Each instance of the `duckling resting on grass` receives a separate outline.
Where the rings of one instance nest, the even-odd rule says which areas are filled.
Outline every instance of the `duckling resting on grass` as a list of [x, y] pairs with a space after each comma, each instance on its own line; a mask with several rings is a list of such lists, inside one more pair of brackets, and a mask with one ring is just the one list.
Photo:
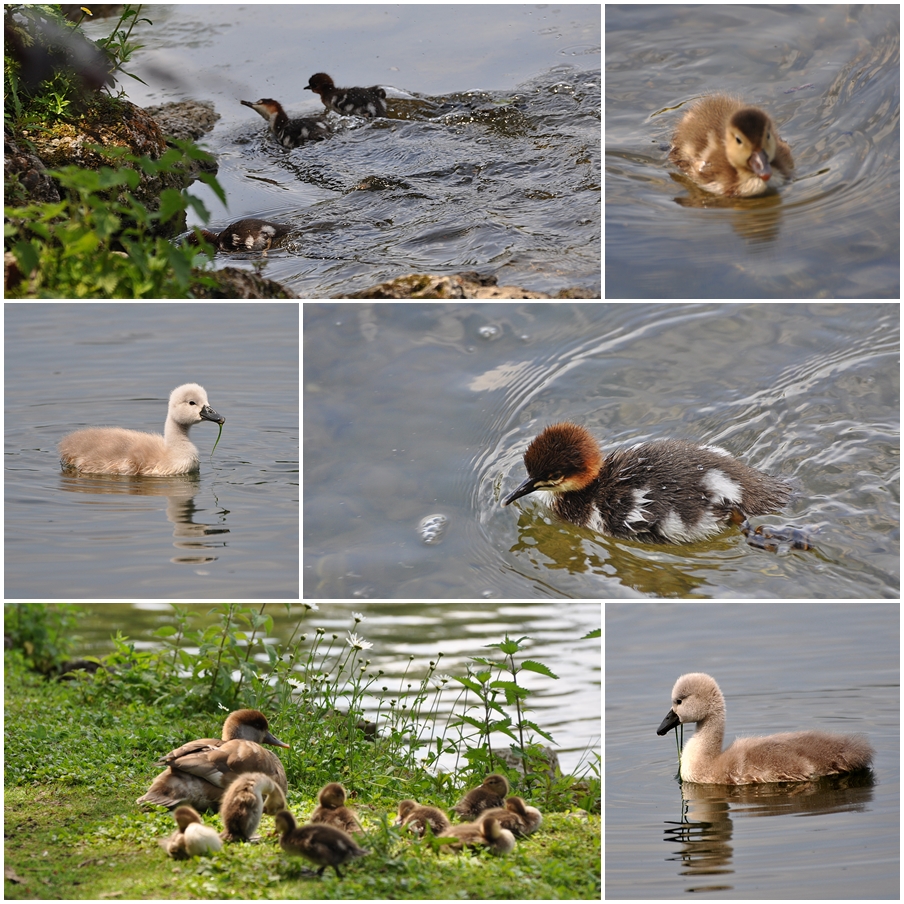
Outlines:
[[319, 805], [310, 816], [310, 824], [328, 824], [350, 834], [358, 833], [363, 831], [354, 811], [345, 805], [346, 799], [346, 791], [342, 785], [334, 782], [326, 785], [318, 794]]
[[190, 742], [162, 757], [157, 763], [168, 766], [166, 770], [158, 775], [147, 792], [137, 802], [163, 805], [171, 808], [187, 802], [199, 810], [217, 809], [226, 788], [239, 774], [251, 772], [263, 773], [271, 777], [283, 792], [287, 794], [287, 783], [284, 769], [279, 757], [260, 746], [265, 743], [285, 748], [290, 747], [270, 733], [266, 717], [258, 710], [239, 710], [230, 714], [225, 722], [221, 739], [202, 738]]
[[477, 820], [479, 822], [491, 818], [495, 819], [502, 827], [509, 830], [516, 836], [522, 836], [530, 834], [538, 828], [542, 821], [542, 816], [538, 809], [526, 805], [522, 798], [515, 796], [511, 796], [505, 802], [505, 808], [494, 808], [484, 811]]
[[332, 826], [323, 824], [305, 825], [298, 827], [294, 818], [288, 810], [281, 810], [275, 817], [276, 827], [282, 834], [280, 845], [285, 852], [291, 855], [304, 857], [320, 867], [316, 872], [317, 876], [322, 876], [326, 867], [332, 866], [338, 877], [342, 878], [339, 866], [351, 860], [365, 855], [370, 852], [362, 848], [345, 832]]
[[673, 139], [669, 158], [700, 186], [713, 194], [735, 197], [755, 196], [764, 193], [770, 185], [780, 185], [791, 176], [794, 165], [789, 146], [779, 136], [773, 120], [768, 114], [735, 98], [717, 95], [703, 98], [688, 111], [679, 123]]
[[286, 807], [286, 801], [282, 791], [269, 775], [253, 772], [238, 776], [227, 788], [221, 803], [220, 813], [224, 828], [221, 836], [224, 842], [248, 841], [252, 839], [259, 825], [263, 811], [272, 816]]
[[494, 854], [500, 855], [509, 853], [515, 848], [515, 838], [511, 831], [501, 827], [494, 817], [487, 817], [473, 823], [465, 823], [454, 826], [447, 830], [439, 838], [457, 838], [456, 843], [442, 846], [454, 852], [460, 852], [465, 846], [473, 848], [486, 847]]
[[433, 834], [437, 836], [442, 834], [452, 826], [445, 813], [436, 807], [419, 805], [415, 800], [405, 799], [398, 804], [398, 817], [395, 821], [395, 825], [409, 826], [419, 836], [424, 834], [426, 825], [429, 825]]
[[219, 836], [213, 828], [203, 825], [199, 814], [191, 806], [180, 806], [174, 811], [173, 815], [179, 827], [168, 839], [161, 839], [160, 843], [171, 857], [178, 859], [186, 859], [192, 856], [206, 855], [221, 850], [222, 844]]
[[481, 786], [469, 791], [452, 810], [464, 821], [475, 820], [484, 810], [504, 806], [505, 798], [509, 791], [509, 785], [507, 780], [504, 776], [497, 774], [491, 774], [485, 778]]

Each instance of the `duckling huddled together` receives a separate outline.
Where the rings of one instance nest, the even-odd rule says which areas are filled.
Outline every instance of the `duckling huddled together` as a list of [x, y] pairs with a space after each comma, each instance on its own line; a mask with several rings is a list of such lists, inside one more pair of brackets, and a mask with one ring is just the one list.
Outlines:
[[[220, 739], [205, 738], [192, 741], [162, 757], [158, 762], [166, 766], [137, 804], [162, 804], [172, 809], [178, 829], [159, 843], [174, 860], [220, 853], [224, 843], [261, 841], [257, 833], [264, 815], [271, 816], [283, 852], [310, 861], [316, 868], [312, 873], [321, 878], [329, 866], [341, 880], [340, 867], [371, 852], [356, 840], [366, 835], [356, 811], [347, 805], [348, 793], [340, 782], [330, 782], [322, 788], [307, 824], [299, 825], [288, 806], [285, 770], [279, 758], [261, 745], [291, 747], [271, 734], [266, 717], [258, 710], [239, 710], [228, 715]], [[529, 835], [541, 825], [541, 813], [518, 796], [507, 796], [510, 788], [507, 778], [495, 773], [486, 777], [481, 785], [468, 791], [452, 810], [462, 821], [454, 826], [443, 809], [407, 799], [399, 802], [396, 826], [405, 826], [416, 838], [428, 834], [444, 840], [440, 851], [486, 850], [499, 856], [512, 852], [517, 838]], [[199, 810], [219, 810], [223, 828], [221, 833], [203, 823]]]

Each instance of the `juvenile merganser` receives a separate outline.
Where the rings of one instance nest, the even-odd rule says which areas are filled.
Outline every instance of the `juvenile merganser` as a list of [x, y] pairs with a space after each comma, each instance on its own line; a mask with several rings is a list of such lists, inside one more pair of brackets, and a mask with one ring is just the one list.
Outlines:
[[[267, 251], [274, 241], [290, 233], [292, 227], [255, 218], [246, 218], [231, 224], [218, 233], [203, 229], [198, 230], [203, 238], [220, 251], [229, 252]], [[185, 239], [190, 244], [198, 244], [197, 234], [193, 233]]]
[[295, 148], [307, 142], [322, 140], [330, 136], [331, 130], [327, 122], [318, 117], [289, 119], [280, 103], [272, 99], [262, 98], [256, 102], [240, 101], [240, 103], [253, 109], [269, 122], [270, 130], [278, 142], [286, 148]]
[[605, 459], [595, 439], [584, 427], [567, 422], [546, 427], [529, 445], [523, 457], [529, 477], [502, 501], [504, 506], [534, 491], [545, 491], [546, 503], [560, 519], [612, 536], [654, 543], [689, 542], [713, 536], [729, 522], [746, 524], [746, 517], [778, 511], [788, 502], [792, 491], [789, 483], [745, 465], [720, 448], [675, 440], [654, 441], [615, 451]]
[[387, 109], [385, 90], [377, 85], [367, 88], [336, 88], [331, 77], [325, 73], [313, 74], [304, 90], [311, 90], [318, 94], [327, 109], [342, 114], [355, 114], [370, 118], [386, 115]]

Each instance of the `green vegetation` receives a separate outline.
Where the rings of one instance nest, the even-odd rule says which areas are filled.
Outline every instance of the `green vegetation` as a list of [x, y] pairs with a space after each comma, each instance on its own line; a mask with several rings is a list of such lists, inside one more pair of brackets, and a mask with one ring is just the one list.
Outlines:
[[[394, 689], [367, 657], [372, 646], [358, 634], [362, 617], [355, 615], [345, 638], [319, 628], [313, 604], [287, 604], [297, 621], [296, 635], [281, 647], [272, 643], [271, 604], [253, 608], [229, 603], [211, 609], [217, 621], [200, 628], [192, 624], [199, 607], [173, 606], [173, 622], [157, 632], [161, 649], [141, 652], [122, 635], [96, 675], [80, 670], [73, 681], [47, 681], [26, 666], [68, 654], [63, 636], [72, 637], [71, 609], [8, 604], [5, 621], [15, 649], [6, 652], [6, 898], [427, 898], [600, 898], [600, 756], [592, 751], [580, 777], [551, 771], [537, 739], [549, 736], [528, 719], [530, 694], [519, 680], [524, 670], [554, 676], [544, 664], [520, 658], [523, 641], [506, 638], [489, 648], [499, 655], [475, 657], [468, 674], [452, 677], [438, 673], [439, 656], [415, 679], [414, 662]], [[347, 866], [345, 879], [309, 877], [279, 850], [267, 816], [261, 824], [262, 844], [230, 845], [214, 857], [175, 863], [155, 843], [175, 827], [169, 813], [140, 811], [134, 803], [157, 773], [154, 759], [191, 738], [218, 734], [226, 711], [246, 707], [264, 710], [274, 732], [292, 748], [279, 751], [289, 782], [289, 807], [301, 821], [313, 809], [320, 786], [340, 780], [353, 795], [371, 854]], [[543, 812], [543, 826], [507, 856], [436, 854], [428, 840], [416, 841], [392, 825], [398, 800], [409, 797], [447, 809], [491, 771], [505, 773], [515, 793]], [[526, 765], [526, 774], [502, 762], [487, 741], [492, 730], [512, 739], [512, 754]], [[440, 717], [439, 694], [458, 687], [452, 718]], [[452, 775], [432, 770], [439, 756], [453, 754], [462, 767]], [[207, 814], [205, 821], [220, 830], [219, 817]]]

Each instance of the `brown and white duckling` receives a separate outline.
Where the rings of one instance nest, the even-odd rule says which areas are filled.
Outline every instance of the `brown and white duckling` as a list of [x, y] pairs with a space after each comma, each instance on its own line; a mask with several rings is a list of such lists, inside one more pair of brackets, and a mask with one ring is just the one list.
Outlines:
[[347, 796], [344, 787], [339, 783], [334, 782], [326, 785], [318, 794], [319, 805], [310, 816], [310, 824], [328, 824], [350, 834], [364, 832], [356, 816], [355, 811], [345, 805]]
[[177, 859], [186, 859], [192, 856], [201, 856], [220, 851], [223, 845], [218, 834], [213, 828], [203, 825], [199, 814], [191, 806], [180, 806], [174, 811], [173, 815], [179, 827], [168, 839], [159, 840], [169, 855]]
[[509, 830], [516, 836], [522, 836], [530, 834], [538, 828], [542, 821], [542, 815], [538, 809], [526, 805], [522, 798], [515, 796], [511, 796], [505, 802], [505, 808], [494, 808], [483, 812], [477, 821], [480, 822], [490, 818], [494, 819], [504, 828]]
[[158, 775], [147, 792], [136, 802], [175, 807], [181, 803], [187, 803], [199, 810], [217, 809], [227, 786], [241, 773], [258, 772], [270, 776], [285, 795], [288, 789], [283, 765], [276, 755], [262, 747], [264, 743], [286, 748], [290, 747], [270, 733], [266, 717], [258, 710], [240, 710], [231, 713], [225, 721], [221, 739], [203, 738], [190, 742], [162, 757], [157, 763], [167, 766], [166, 770]]
[[456, 825], [445, 831], [440, 837], [458, 839], [456, 843], [446, 845], [442, 847], [458, 853], [465, 847], [477, 848], [486, 847], [494, 854], [500, 855], [509, 853], [515, 848], [515, 839], [512, 832], [504, 828], [492, 817], [488, 817], [475, 822]]
[[260, 773], [247, 773], [237, 777], [226, 789], [220, 808], [220, 813], [224, 828], [221, 836], [224, 842], [247, 841], [252, 839], [259, 825], [263, 811], [273, 815], [286, 807], [286, 801], [283, 792], [270, 776]]
[[486, 777], [480, 787], [470, 790], [452, 810], [464, 821], [475, 820], [484, 810], [504, 806], [505, 798], [509, 791], [509, 785], [507, 779], [503, 776], [495, 773]]
[[270, 98], [262, 98], [255, 102], [240, 101], [240, 103], [253, 109], [268, 121], [271, 133], [276, 140], [285, 148], [295, 148], [307, 142], [319, 141], [331, 136], [331, 128], [321, 117], [289, 119], [280, 103]]
[[405, 799], [398, 804], [398, 816], [394, 825], [409, 826], [420, 836], [424, 834], [426, 825], [429, 825], [433, 834], [437, 836], [441, 835], [452, 825], [444, 812], [436, 807], [419, 805], [415, 800]]
[[764, 193], [770, 185], [780, 185], [791, 176], [794, 164], [789, 146], [779, 136], [773, 121], [768, 114], [735, 98], [716, 95], [703, 98], [686, 113], [680, 122], [673, 138], [669, 158], [694, 181], [711, 193], [732, 197], [747, 197]]
[[[216, 249], [222, 252], [243, 252], [268, 251], [273, 244], [288, 235], [292, 230], [291, 226], [271, 222], [256, 218], [245, 218], [229, 225], [218, 233], [204, 229], [198, 229], [199, 234]], [[189, 244], [198, 245], [198, 235], [193, 232], [184, 239]]]
[[317, 875], [321, 877], [328, 866], [332, 866], [338, 877], [342, 878], [339, 866], [351, 860], [365, 855], [370, 852], [362, 848], [345, 831], [326, 824], [305, 825], [298, 827], [294, 818], [288, 810], [282, 810], [274, 817], [277, 828], [282, 834], [280, 845], [285, 852], [291, 855], [303, 857], [318, 865]]
[[379, 116], [385, 116], [387, 111], [386, 96], [385, 90], [379, 86], [373, 86], [369, 88], [337, 88], [329, 74], [320, 72], [311, 76], [305, 90], [310, 90], [319, 95], [327, 110], [331, 110], [340, 114], [357, 114], [369, 119]]

